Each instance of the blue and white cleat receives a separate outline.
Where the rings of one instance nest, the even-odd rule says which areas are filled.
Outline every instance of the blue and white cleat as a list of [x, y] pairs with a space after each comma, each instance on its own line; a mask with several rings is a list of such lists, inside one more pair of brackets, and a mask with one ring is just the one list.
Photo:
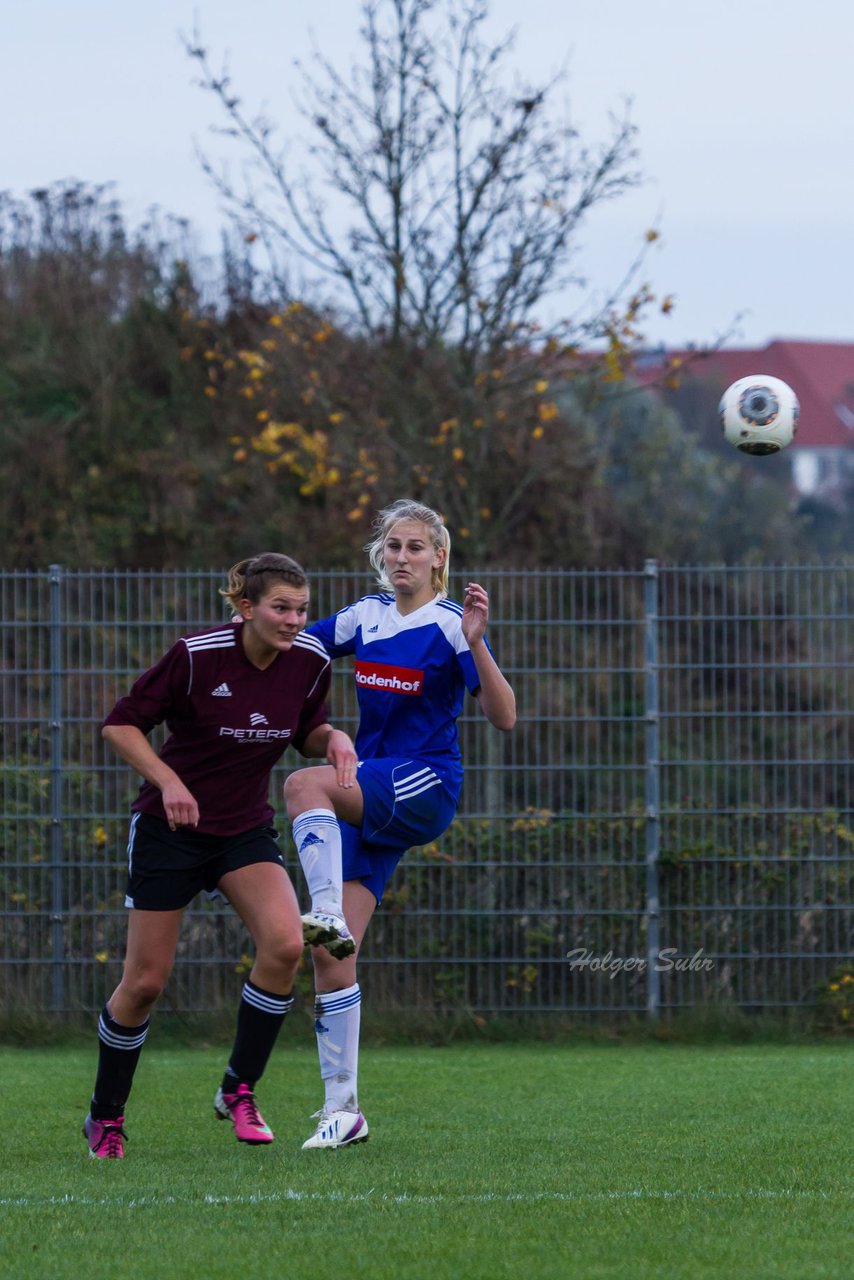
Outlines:
[[305, 945], [324, 947], [336, 959], [343, 959], [355, 953], [356, 947], [355, 941], [342, 917], [325, 912], [313, 910], [301, 916], [303, 931]]
[[369, 1138], [368, 1124], [361, 1111], [334, 1110], [330, 1111], [323, 1109], [313, 1115], [319, 1120], [315, 1133], [302, 1145], [302, 1149], [335, 1149], [365, 1141]]

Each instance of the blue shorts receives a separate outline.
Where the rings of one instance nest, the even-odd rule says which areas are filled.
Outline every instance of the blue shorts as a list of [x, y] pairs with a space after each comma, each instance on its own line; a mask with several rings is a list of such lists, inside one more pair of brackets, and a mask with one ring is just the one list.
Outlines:
[[426, 844], [439, 837], [450, 825], [456, 813], [457, 796], [424, 761], [396, 757], [363, 761], [359, 764], [357, 777], [364, 801], [364, 814], [361, 828], [341, 821], [343, 880], [360, 880], [381, 902], [383, 892], [399, 860], [410, 847]]

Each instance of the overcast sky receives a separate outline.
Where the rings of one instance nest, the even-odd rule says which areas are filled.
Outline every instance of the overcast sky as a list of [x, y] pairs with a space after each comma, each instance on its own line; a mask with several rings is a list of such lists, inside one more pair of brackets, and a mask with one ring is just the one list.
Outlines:
[[[497, 37], [516, 27], [515, 65], [524, 79], [542, 81], [566, 66], [569, 108], [585, 142], [605, 139], [609, 112], [620, 113], [627, 98], [637, 127], [644, 186], [610, 207], [595, 211], [585, 231], [583, 266], [592, 284], [603, 289], [618, 279], [649, 225], [658, 225], [663, 236], [645, 272], [657, 293], [676, 295], [675, 312], [649, 321], [648, 337], [674, 345], [715, 340], [742, 313], [736, 345], [760, 345], [775, 337], [854, 340], [854, 6], [850, 0], [636, 0], [491, 0], [489, 31]], [[265, 106], [287, 136], [293, 117], [294, 58], [310, 55], [312, 31], [330, 58], [345, 68], [359, 52], [359, 0], [97, 0], [30, 0], [5, 7], [0, 48], [1, 188], [17, 196], [62, 179], [112, 183], [132, 225], [152, 206], [188, 219], [212, 246], [224, 217], [194, 155], [197, 141], [216, 154], [214, 101], [193, 85], [195, 71], [181, 45], [180, 32], [191, 35], [195, 21], [217, 61], [227, 53], [236, 90], [248, 105]]]

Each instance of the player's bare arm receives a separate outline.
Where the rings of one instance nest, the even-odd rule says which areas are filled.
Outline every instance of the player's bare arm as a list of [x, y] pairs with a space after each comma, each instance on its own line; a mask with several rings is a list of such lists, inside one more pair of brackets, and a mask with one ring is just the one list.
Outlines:
[[516, 723], [516, 708], [514, 692], [489, 651], [484, 640], [484, 636], [489, 614], [489, 604], [488, 593], [480, 584], [471, 582], [466, 587], [463, 604], [462, 631], [468, 643], [480, 680], [480, 689], [477, 696], [480, 706], [493, 726], [503, 731], [510, 731]]
[[303, 742], [302, 753], [308, 758], [325, 759], [335, 770], [337, 784], [342, 787], [350, 788], [354, 785], [358, 758], [353, 742], [345, 732], [327, 724], [316, 726]]
[[144, 778], [161, 791], [164, 809], [171, 830], [179, 826], [197, 827], [200, 815], [197, 802], [192, 794], [174, 771], [160, 759], [141, 730], [132, 725], [106, 725], [102, 731], [102, 735], [124, 761]]

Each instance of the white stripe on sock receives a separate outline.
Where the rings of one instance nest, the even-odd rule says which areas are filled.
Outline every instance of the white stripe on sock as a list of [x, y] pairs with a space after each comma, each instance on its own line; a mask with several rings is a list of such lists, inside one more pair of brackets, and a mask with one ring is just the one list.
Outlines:
[[247, 982], [244, 986], [242, 993], [242, 998], [246, 1003], [263, 1012], [275, 1015], [286, 1015], [294, 1004], [294, 996], [280, 997], [264, 993]]
[[137, 1031], [136, 1035], [125, 1035], [112, 1031], [105, 1021], [103, 1015], [99, 1016], [98, 1031], [99, 1040], [109, 1047], [124, 1050], [133, 1050], [142, 1046], [148, 1033], [150, 1023], [143, 1024], [142, 1029]]

